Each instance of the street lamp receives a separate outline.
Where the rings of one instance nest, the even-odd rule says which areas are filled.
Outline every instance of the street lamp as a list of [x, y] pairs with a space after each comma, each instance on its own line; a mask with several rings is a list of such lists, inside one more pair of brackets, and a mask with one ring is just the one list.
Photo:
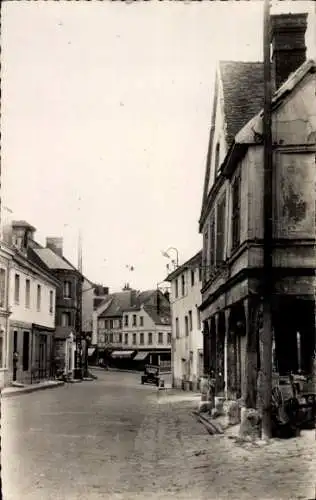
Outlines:
[[179, 265], [179, 253], [177, 249], [178, 248], [173, 247], [169, 247], [167, 250], [163, 251], [162, 250], [162, 255], [165, 257], [170, 259], [171, 258], [169, 253], [172, 249], [176, 254], [176, 261], [172, 260], [172, 263], [175, 264], [175, 268], [177, 268]]

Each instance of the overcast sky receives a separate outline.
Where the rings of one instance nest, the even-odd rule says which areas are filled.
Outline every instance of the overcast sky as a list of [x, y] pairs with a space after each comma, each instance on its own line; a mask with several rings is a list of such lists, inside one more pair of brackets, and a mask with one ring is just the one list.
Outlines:
[[[20, 2], [6, 2], [2, 7], [2, 189], [3, 203], [13, 211], [14, 218], [26, 220], [37, 228], [37, 240], [44, 245], [46, 236], [63, 236], [65, 256], [77, 264], [77, 238], [79, 219], [83, 235], [83, 272], [92, 280], [109, 286], [115, 292], [127, 282], [139, 289], [152, 288], [166, 276], [167, 259], [160, 252], [170, 246], [178, 247], [180, 262], [184, 262], [201, 248], [201, 238], [198, 229], [211, 110], [214, 70], [217, 59], [240, 60], [262, 60], [262, 2], [138, 2], [127, 4], [120, 2]], [[297, 11], [312, 10], [312, 2], [291, 2], [289, 6]], [[308, 37], [309, 57], [313, 56], [312, 27], [310, 22]], [[285, 1], [279, 3], [282, 11], [290, 11]], [[131, 273], [125, 265], [133, 265], [136, 269]]]

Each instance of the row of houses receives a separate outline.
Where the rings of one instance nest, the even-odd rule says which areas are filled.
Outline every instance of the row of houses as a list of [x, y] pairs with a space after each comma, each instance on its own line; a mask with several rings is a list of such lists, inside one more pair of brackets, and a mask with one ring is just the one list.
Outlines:
[[146, 363], [159, 365], [163, 370], [171, 370], [171, 322], [169, 296], [167, 292], [163, 292], [158, 288], [139, 292], [126, 285], [121, 292], [110, 294], [100, 301], [93, 314], [93, 329], [92, 344], [96, 349], [96, 357], [95, 361], [116, 367], [134, 369], [143, 369]]
[[35, 240], [35, 228], [23, 220], [3, 225], [0, 249], [0, 360], [1, 388], [15, 382], [27, 384], [54, 377], [62, 373], [73, 376], [75, 367], [80, 365], [79, 356], [84, 356], [88, 342], [92, 335], [93, 300], [98, 292], [98, 287], [88, 280], [63, 255], [63, 243], [61, 238], [47, 238], [45, 248]]
[[[171, 283], [172, 332], [174, 384], [183, 386], [187, 380], [194, 386], [195, 376], [216, 377], [216, 394], [255, 402], [256, 398], [256, 379], [262, 361], [259, 334], [262, 323], [262, 290], [264, 259], [264, 193], [263, 122], [263, 62], [221, 61], [218, 65], [215, 79], [213, 105], [199, 230], [203, 238], [202, 251], [168, 276]], [[307, 26], [307, 14], [283, 14], [273, 16], [271, 29], [273, 89], [272, 108], [273, 180], [271, 196], [273, 208], [273, 241], [272, 260], [274, 283], [271, 297], [273, 346], [273, 370], [282, 376], [291, 372], [311, 374], [315, 344], [315, 232], [316, 210], [315, 196], [316, 120], [316, 62], [306, 59], [305, 33]], [[189, 293], [190, 276], [198, 266], [201, 273], [196, 290]], [[194, 354], [203, 352], [203, 367], [194, 372]], [[191, 316], [195, 310], [197, 319], [193, 328]]]

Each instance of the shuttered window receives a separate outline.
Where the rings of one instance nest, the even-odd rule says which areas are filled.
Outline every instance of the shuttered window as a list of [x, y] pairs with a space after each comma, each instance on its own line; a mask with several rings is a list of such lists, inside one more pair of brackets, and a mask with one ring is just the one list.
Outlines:
[[225, 233], [225, 218], [226, 198], [225, 194], [219, 201], [217, 205], [217, 213], [216, 236], [216, 264], [223, 262], [224, 258]]
[[232, 186], [232, 250], [235, 250], [240, 244], [240, 190], [241, 184], [240, 179], [240, 175], [237, 175], [234, 180]]

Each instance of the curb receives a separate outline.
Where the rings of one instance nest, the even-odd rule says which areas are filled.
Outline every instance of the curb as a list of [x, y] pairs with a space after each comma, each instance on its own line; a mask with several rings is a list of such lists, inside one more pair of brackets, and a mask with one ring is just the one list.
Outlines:
[[209, 419], [204, 416], [198, 412], [194, 411], [192, 412], [195, 417], [197, 417], [198, 421], [204, 425], [207, 430], [209, 434], [213, 435], [214, 434], [224, 434], [224, 430], [220, 424], [216, 422], [212, 419]]
[[9, 389], [6, 393], [6, 389], [2, 390], [1, 393], [1, 397], [3, 398], [7, 398], [20, 395], [29, 393], [41, 390], [53, 389], [64, 385], [64, 382], [60, 381], [55, 384], [37, 387], [36, 386], [32, 387], [24, 387], [20, 389], [15, 391], [10, 391]]

